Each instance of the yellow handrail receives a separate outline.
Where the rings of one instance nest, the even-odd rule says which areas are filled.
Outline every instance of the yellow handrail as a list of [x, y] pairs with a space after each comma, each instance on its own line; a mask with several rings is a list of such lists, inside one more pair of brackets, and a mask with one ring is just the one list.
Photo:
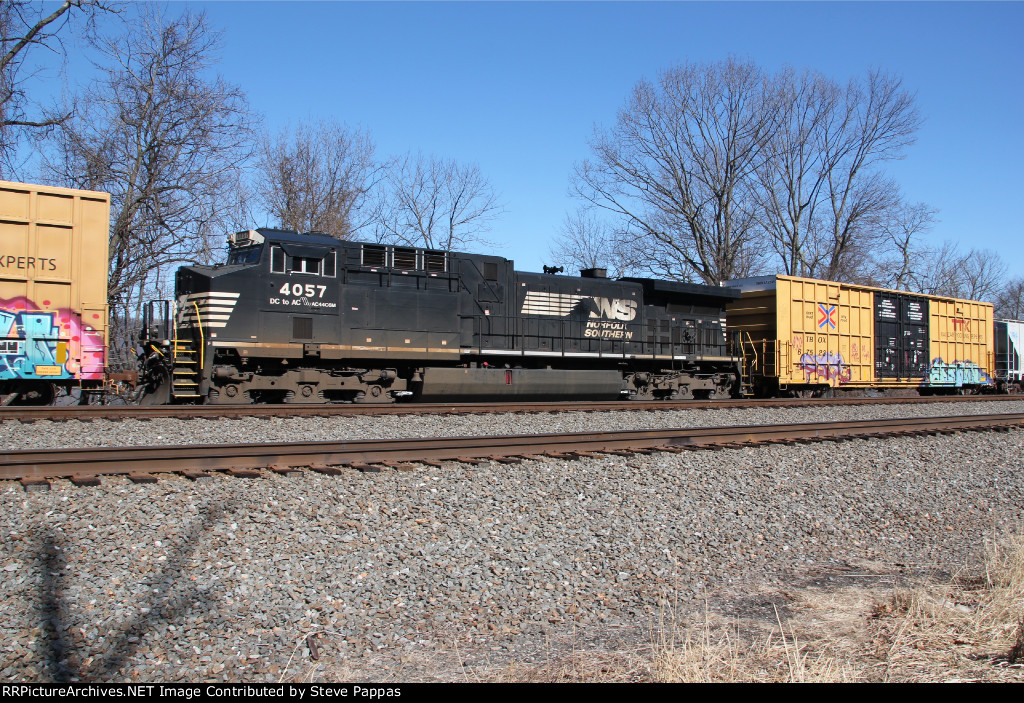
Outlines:
[[201, 377], [204, 366], [204, 338], [205, 340], [200, 314], [197, 303], [193, 300], [193, 306], [195, 309], [200, 336], [199, 355], [199, 365], [197, 371], [197, 381]]

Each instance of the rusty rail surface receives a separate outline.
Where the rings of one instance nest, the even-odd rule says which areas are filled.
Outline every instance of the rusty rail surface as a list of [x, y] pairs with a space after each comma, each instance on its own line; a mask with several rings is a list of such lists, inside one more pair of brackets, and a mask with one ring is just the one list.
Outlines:
[[337, 442], [200, 445], [17, 451], [0, 458], [0, 480], [24, 480], [121, 474], [146, 475], [163, 472], [193, 472], [270, 468], [282, 471], [294, 466], [325, 470], [332, 465], [372, 470], [405, 462], [517, 458], [545, 455], [576, 455], [599, 452], [658, 450], [670, 451], [761, 443], [799, 442], [1016, 427], [1024, 426], [1024, 413], [875, 420], [724, 427], [688, 428], [582, 433], [343, 441]]
[[910, 404], [945, 402], [972, 402], [1024, 400], [1024, 396], [1002, 395], [964, 396], [820, 398], [728, 399], [705, 401], [592, 401], [461, 403], [433, 403], [372, 405], [347, 404], [207, 405], [132, 406], [128, 405], [50, 407], [12, 406], [0, 407], [0, 421], [13, 420], [24, 422], [104, 419], [108, 420], [170, 418], [294, 417], [321, 416], [394, 415], [528, 413], [581, 411], [588, 412], [742, 408], [769, 407], [815, 407], [835, 405]]

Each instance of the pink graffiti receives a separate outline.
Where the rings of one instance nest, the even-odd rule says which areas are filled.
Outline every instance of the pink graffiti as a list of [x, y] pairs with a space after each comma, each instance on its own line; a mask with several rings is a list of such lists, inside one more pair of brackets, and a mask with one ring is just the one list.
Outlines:
[[[47, 309], [50, 301], [44, 299], [42, 307], [23, 295], [10, 299], [0, 299], [0, 310], [9, 311], [17, 315], [34, 312], [46, 313], [52, 316], [52, 325], [58, 329], [57, 341], [64, 342], [68, 344], [68, 357], [64, 367], [68, 373], [77, 378], [85, 380], [103, 380], [106, 363], [106, 350], [102, 331], [86, 330], [82, 323], [81, 314], [69, 308]], [[15, 321], [8, 330], [0, 330], [0, 337], [20, 338]], [[92, 317], [99, 321], [100, 316], [94, 313]]]

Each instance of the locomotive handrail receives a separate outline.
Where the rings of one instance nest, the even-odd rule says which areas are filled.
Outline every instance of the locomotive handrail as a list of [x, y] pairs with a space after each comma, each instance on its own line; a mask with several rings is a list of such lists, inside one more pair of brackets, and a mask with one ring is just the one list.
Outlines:
[[205, 367], [204, 364], [204, 342], [205, 338], [199, 309], [197, 303], [193, 299], [192, 303], [196, 313], [196, 318], [199, 330], [200, 341], [199, 348], [199, 358], [198, 373], [200, 378]]

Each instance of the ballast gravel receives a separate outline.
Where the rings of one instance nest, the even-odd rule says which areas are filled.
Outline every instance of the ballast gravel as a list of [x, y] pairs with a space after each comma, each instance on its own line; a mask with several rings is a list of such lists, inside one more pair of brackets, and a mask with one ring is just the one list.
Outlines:
[[442, 416], [438, 415], [213, 419], [158, 418], [149, 420], [38, 421], [27, 425], [11, 419], [0, 423], [0, 449], [15, 450], [101, 446], [149, 446], [191, 444], [339, 441], [343, 440], [607, 431], [641, 429], [751, 425], [928, 416], [944, 416], [1024, 412], [1024, 400], [959, 403], [894, 404], [853, 406], [822, 406], [810, 408], [702, 409], [607, 412], [568, 412]]
[[[753, 601], [801, 571], [841, 572], [854, 563], [869, 562], [922, 571], [949, 571], [976, 559], [986, 539], [1024, 525], [1024, 430], [641, 455], [470, 466], [452, 462], [407, 472], [277, 475], [248, 480], [221, 476], [200, 484], [176, 477], [139, 485], [117, 476], [94, 488], [56, 481], [49, 492], [27, 493], [15, 482], [0, 483], [0, 557], [5, 593], [0, 602], [0, 676], [5, 681], [371, 681], [468, 680], [501, 664], [549, 659], [560, 653], [613, 649], [648, 642], [669, 609], [695, 609], [725, 589], [745, 588]], [[570, 418], [563, 415], [217, 421], [112, 423], [111, 434], [99, 424], [55, 423], [36, 436], [43, 423], [4, 428], [3, 446], [83, 446], [91, 444], [317, 439], [595, 429], [595, 413]], [[878, 406], [823, 410], [616, 413], [600, 420], [613, 428], [804, 421], [917, 414], [922, 406]], [[963, 406], [927, 406], [927, 415], [964, 413]], [[972, 404], [971, 412], [1011, 412], [1014, 402], [989, 410]]]

